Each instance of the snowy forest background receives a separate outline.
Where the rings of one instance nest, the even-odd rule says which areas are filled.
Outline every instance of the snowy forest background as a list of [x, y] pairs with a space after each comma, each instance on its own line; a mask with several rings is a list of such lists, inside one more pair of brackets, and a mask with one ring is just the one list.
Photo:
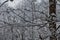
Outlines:
[[[51, 33], [49, 29], [49, 21], [48, 23], [49, 17], [49, 0], [14, 0], [13, 4], [11, 1], [10, 3], [10, 0], [5, 1], [7, 0], [0, 0], [0, 40], [49, 40], [51, 35]], [[57, 29], [58, 27], [57, 31], [56, 32], [57, 39], [60, 40], [60, 28], [58, 28], [59, 27], [60, 25], [60, 0], [56, 0], [56, 14], [57, 18], [56, 16], [57, 19], [56, 24]]]

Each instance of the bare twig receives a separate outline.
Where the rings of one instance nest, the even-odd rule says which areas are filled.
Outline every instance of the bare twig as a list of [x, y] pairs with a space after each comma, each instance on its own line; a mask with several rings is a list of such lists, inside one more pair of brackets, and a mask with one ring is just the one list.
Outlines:
[[9, 1], [7, 0], [3, 2], [0, 6], [1, 7], [7, 2]]
[[56, 30], [56, 31], [60, 28], [60, 24]]
[[[14, 12], [12, 9], [11, 12], [12, 12], [17, 15], [17, 16], [21, 18], [26, 22], [32, 23], [32, 22], [27, 20], [23, 17], [22, 17]], [[34, 22], [34, 24], [35, 24], [35, 23]]]

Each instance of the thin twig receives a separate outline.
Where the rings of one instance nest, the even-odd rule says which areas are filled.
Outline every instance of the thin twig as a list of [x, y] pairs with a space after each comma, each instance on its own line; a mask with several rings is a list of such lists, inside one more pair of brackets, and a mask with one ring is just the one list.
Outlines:
[[0, 6], [1, 7], [7, 2], [9, 1], [7, 0], [3, 2]]

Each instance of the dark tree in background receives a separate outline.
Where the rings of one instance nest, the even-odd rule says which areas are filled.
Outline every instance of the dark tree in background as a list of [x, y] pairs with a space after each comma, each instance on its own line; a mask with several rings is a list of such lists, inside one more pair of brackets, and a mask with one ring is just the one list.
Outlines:
[[51, 35], [50, 40], [57, 40], [57, 38], [55, 34], [56, 34], [56, 0], [49, 0], [49, 16], [50, 18], [49, 27], [52, 34], [52, 37]]

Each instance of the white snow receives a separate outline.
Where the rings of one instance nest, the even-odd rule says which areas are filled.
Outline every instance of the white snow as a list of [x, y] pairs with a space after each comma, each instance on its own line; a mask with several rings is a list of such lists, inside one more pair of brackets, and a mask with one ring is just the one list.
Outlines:
[[7, 3], [8, 7], [15, 8], [16, 8], [19, 3], [21, 5], [22, 4], [22, 0], [14, 0], [13, 2], [9, 1]]
[[40, 3], [43, 1], [41, 0], [36, 0], [35, 4]]
[[41, 0], [37, 0], [38, 3], [41, 3]]

